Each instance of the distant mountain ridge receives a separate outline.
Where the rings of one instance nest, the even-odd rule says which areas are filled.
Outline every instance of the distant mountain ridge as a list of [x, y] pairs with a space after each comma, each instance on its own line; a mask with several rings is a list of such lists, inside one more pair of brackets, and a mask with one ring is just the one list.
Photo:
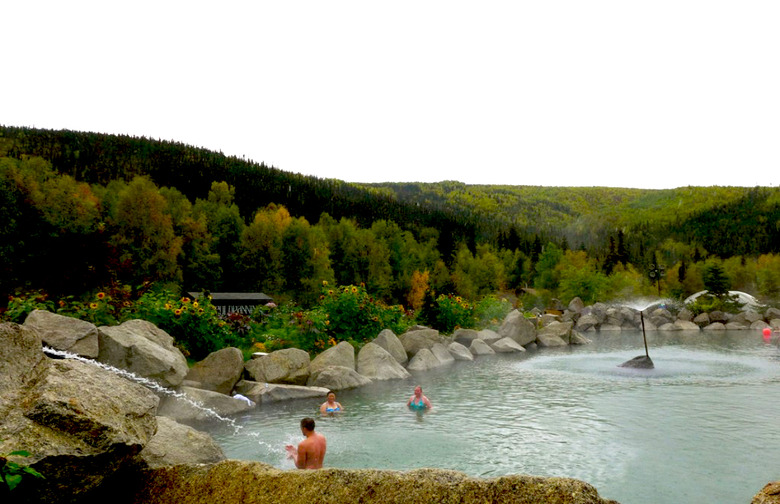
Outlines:
[[57, 171], [91, 183], [106, 183], [115, 178], [128, 179], [135, 175], [147, 175], [159, 185], [175, 187], [190, 198], [205, 198], [212, 181], [224, 180], [236, 188], [236, 202], [248, 219], [258, 209], [272, 202], [286, 206], [292, 214], [316, 222], [323, 211], [336, 218], [349, 217], [364, 227], [379, 219], [393, 220], [410, 231], [432, 226], [441, 232], [443, 254], [451, 253], [458, 243], [499, 242], [512, 235], [519, 248], [527, 250], [532, 242], [552, 241], [597, 252], [604, 250], [609, 237], [621, 232], [636, 256], [668, 239], [693, 242], [724, 258], [732, 255], [780, 252], [780, 187], [686, 187], [664, 190], [593, 187], [553, 187], [464, 184], [460, 182], [359, 184], [291, 173], [260, 163], [178, 143], [119, 135], [0, 126], [0, 156], [39, 156], [50, 161]]

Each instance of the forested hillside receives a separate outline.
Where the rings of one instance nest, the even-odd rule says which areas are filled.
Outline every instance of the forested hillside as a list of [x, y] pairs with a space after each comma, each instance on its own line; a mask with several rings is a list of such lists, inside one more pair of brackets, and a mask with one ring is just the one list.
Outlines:
[[[309, 304], [318, 298], [323, 280], [341, 285], [362, 284], [377, 298], [403, 303], [420, 299], [420, 292], [457, 294], [471, 299], [497, 292], [523, 292], [534, 286], [538, 296], [598, 298], [641, 295], [662, 289], [666, 295], [683, 296], [702, 288], [704, 272], [714, 265], [725, 270], [733, 286], [773, 299], [780, 290], [780, 188], [687, 187], [670, 190], [468, 185], [459, 182], [359, 184], [289, 173], [274, 167], [175, 142], [95, 133], [0, 127], [0, 208], [3, 212], [0, 289], [6, 293], [36, 289], [77, 296], [113, 283], [136, 290], [153, 282], [175, 285], [182, 290], [259, 290]], [[663, 268], [663, 282], [653, 284], [647, 273], [651, 265]]]

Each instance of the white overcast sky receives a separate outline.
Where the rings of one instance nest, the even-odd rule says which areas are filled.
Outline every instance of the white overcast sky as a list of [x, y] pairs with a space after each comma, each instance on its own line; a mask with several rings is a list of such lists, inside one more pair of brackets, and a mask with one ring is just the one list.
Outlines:
[[2, 77], [0, 81], [0, 124], [133, 135], [177, 141], [265, 163], [286, 171], [356, 182], [457, 180], [473, 184], [670, 188], [691, 185], [777, 186], [780, 182], [780, 0], [534, 0], [256, 1], [18, 1], [6, 1], [2, 8], [3, 26]]

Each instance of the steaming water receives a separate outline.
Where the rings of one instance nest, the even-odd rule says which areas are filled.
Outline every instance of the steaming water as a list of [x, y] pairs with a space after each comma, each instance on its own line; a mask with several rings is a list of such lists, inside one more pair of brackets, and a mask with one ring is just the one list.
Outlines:
[[[509, 474], [574, 477], [594, 485], [602, 496], [627, 504], [748, 502], [767, 482], [780, 478], [780, 436], [777, 432], [777, 420], [780, 416], [780, 351], [754, 331], [706, 333], [647, 333], [654, 370], [620, 369], [619, 364], [645, 352], [640, 331], [592, 335], [593, 344], [582, 347], [533, 351], [522, 354], [483, 357], [442, 370], [415, 375], [413, 379], [378, 384], [337, 394], [347, 411], [338, 417], [316, 417], [319, 399], [264, 406], [235, 420], [243, 427], [240, 432], [222, 423], [205, 425], [231, 458], [257, 460], [282, 468], [293, 467], [284, 457], [284, 444], [300, 442], [299, 421], [303, 416], [315, 416], [318, 428], [328, 439], [327, 467], [405, 469], [423, 467], [455, 469], [474, 476], [491, 477]], [[434, 412], [422, 415], [407, 410], [404, 405], [417, 382], [434, 404]]]

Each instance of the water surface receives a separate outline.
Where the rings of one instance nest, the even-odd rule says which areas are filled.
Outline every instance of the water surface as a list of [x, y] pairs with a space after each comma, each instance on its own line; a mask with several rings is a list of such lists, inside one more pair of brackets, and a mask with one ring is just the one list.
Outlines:
[[[780, 352], [776, 345], [766, 343], [758, 331], [647, 333], [655, 370], [632, 370], [617, 365], [645, 352], [640, 331], [618, 333], [591, 334], [592, 345], [482, 357], [441, 370], [415, 374], [412, 379], [380, 383], [336, 395], [347, 411], [337, 417], [318, 417], [319, 400], [294, 401], [260, 408], [237, 419], [240, 431], [221, 422], [206, 426], [231, 459], [258, 460], [282, 468], [293, 468], [284, 457], [284, 444], [300, 442], [299, 418], [314, 415], [318, 428], [328, 439], [327, 467], [407, 470], [422, 467], [455, 469], [473, 476], [490, 477], [511, 474], [573, 477], [594, 485], [602, 496], [627, 504], [748, 502], [767, 482], [780, 479], [780, 437], [776, 432], [780, 409]], [[434, 404], [434, 412], [419, 415], [406, 409], [405, 403], [417, 383]]]

